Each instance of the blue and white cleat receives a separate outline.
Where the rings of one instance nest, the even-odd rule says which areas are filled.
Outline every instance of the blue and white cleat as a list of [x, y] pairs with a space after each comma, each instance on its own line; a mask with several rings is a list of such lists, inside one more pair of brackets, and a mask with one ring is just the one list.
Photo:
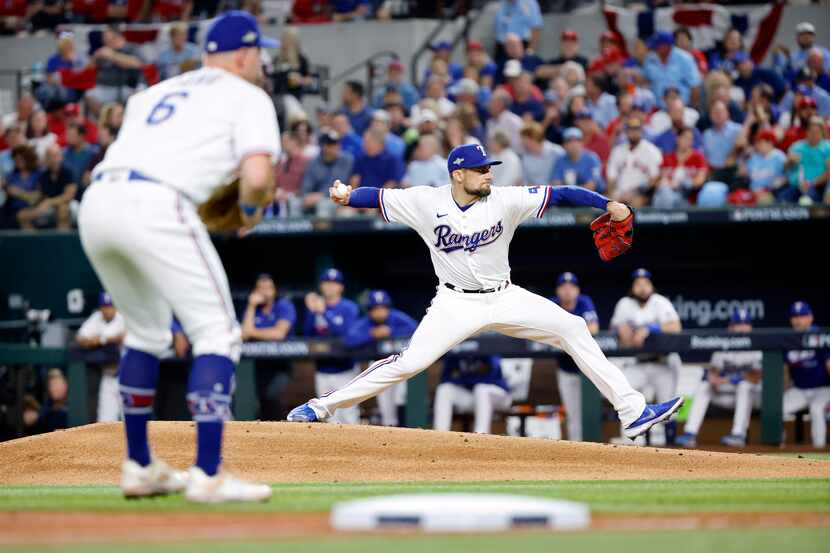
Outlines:
[[633, 439], [643, 434], [656, 424], [660, 423], [669, 419], [683, 404], [684, 398], [681, 396], [665, 402], [657, 404], [647, 404], [641, 416], [624, 429], [624, 434], [628, 439]]
[[744, 436], [729, 434], [730, 435], [723, 436], [720, 441], [721, 444], [728, 447], [738, 448], [742, 448], [746, 447], [746, 439]]
[[290, 411], [286, 418], [287, 422], [320, 422], [320, 420], [316, 413], [307, 402]]

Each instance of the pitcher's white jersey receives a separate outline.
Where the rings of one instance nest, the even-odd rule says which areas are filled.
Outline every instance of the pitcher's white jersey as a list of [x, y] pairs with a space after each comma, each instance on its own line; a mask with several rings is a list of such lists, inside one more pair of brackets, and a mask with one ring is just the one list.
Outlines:
[[492, 187], [490, 195], [464, 208], [459, 207], [452, 196], [450, 184], [439, 187], [418, 186], [407, 189], [382, 189], [380, 193], [380, 211], [385, 221], [401, 223], [413, 228], [428, 246], [436, 274], [441, 284], [447, 283], [462, 289], [485, 289], [497, 287], [511, 278], [508, 258], [509, 246], [518, 225], [529, 217], [540, 217], [545, 213], [551, 189], [546, 186], [522, 187]]
[[642, 307], [638, 301], [630, 297], [622, 297], [616, 305], [610, 324], [613, 327], [624, 324], [628, 324], [634, 327], [641, 327], [653, 324], [662, 324], [674, 321], [678, 321], [680, 317], [669, 299], [657, 293], [653, 293]]
[[227, 183], [245, 157], [260, 153], [270, 154], [275, 161], [281, 151], [278, 126], [274, 105], [264, 90], [220, 68], [207, 67], [171, 78], [130, 97], [117, 139], [107, 150], [105, 158], [94, 170], [95, 174], [108, 169], [131, 169], [173, 187], [198, 204], [208, 199], [215, 189]]

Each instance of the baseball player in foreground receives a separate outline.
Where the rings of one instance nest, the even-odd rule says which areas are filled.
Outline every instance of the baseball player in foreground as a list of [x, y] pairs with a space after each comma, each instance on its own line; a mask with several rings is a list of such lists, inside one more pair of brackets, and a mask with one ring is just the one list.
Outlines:
[[289, 413], [288, 421], [307, 422], [328, 420], [338, 408], [353, 406], [426, 369], [455, 345], [476, 334], [489, 331], [553, 345], [564, 349], [615, 408], [629, 438], [635, 438], [657, 423], [666, 420], [683, 404], [681, 396], [660, 404], [646, 405], [643, 395], [632, 388], [620, 370], [606, 359], [581, 317], [570, 314], [556, 304], [511, 282], [508, 258], [509, 244], [519, 223], [531, 217], [542, 217], [550, 206], [563, 205], [591, 206], [608, 211], [590, 225], [602, 259], [609, 260], [630, 248], [633, 231], [633, 212], [626, 206], [587, 190], [574, 187], [491, 187], [491, 166], [501, 162], [490, 159], [480, 145], [468, 144], [454, 148], [447, 161], [452, 184], [439, 187], [414, 187], [406, 189], [383, 189], [364, 187], [353, 190], [336, 180], [329, 196], [340, 205], [362, 208], [377, 208], [386, 222], [402, 223], [416, 230], [428, 246], [439, 283], [435, 297], [411, 339], [409, 347], [400, 354], [377, 361], [342, 388], [298, 406]]
[[[260, 47], [274, 44], [261, 36], [254, 18], [243, 12], [228, 12], [215, 22], [206, 34], [204, 68], [167, 80], [129, 98], [120, 134], [93, 173], [93, 182], [83, 199], [79, 215], [80, 235], [85, 252], [126, 323], [125, 352], [118, 367], [127, 443], [127, 458], [123, 464], [121, 488], [125, 497], [132, 498], [184, 491], [187, 500], [208, 503], [267, 500], [272, 493], [268, 486], [247, 483], [220, 470], [223, 422], [229, 417], [235, 369], [241, 350], [241, 331], [237, 322], [224, 269], [196, 210], [235, 175], [239, 177], [238, 196], [232, 206], [244, 229], [252, 228], [262, 217], [262, 207], [273, 193], [273, 164], [280, 151], [279, 133], [274, 106], [266, 93], [253, 84], [261, 78]], [[147, 429], [159, 375], [159, 358], [171, 345], [171, 320], [174, 312], [192, 343], [194, 360], [188, 383], [187, 400], [197, 428], [196, 464], [186, 472], [175, 471], [149, 452]]]

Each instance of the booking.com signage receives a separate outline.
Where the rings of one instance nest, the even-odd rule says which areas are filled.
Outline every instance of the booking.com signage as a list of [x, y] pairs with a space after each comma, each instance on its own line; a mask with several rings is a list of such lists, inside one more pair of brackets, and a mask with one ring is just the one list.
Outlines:
[[672, 302], [680, 317], [684, 327], [692, 327], [725, 326], [736, 309], [746, 309], [753, 321], [763, 322], [766, 313], [764, 299], [686, 299], [681, 294], [671, 298]]

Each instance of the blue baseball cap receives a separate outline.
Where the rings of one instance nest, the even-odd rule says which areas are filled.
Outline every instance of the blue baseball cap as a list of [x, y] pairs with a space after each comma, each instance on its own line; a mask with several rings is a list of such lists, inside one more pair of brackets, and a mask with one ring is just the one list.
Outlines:
[[320, 282], [331, 281], [340, 283], [344, 283], [344, 277], [342, 272], [334, 268], [330, 268], [325, 270], [320, 277]]
[[577, 128], [573, 127], [568, 127], [563, 133], [563, 141], [576, 140], [580, 140], [583, 138], [583, 134], [581, 130]]
[[810, 305], [803, 301], [797, 301], [792, 304], [790, 311], [790, 317], [812, 315], [812, 311]]
[[373, 290], [369, 292], [367, 307], [371, 309], [372, 308], [378, 306], [387, 306], [387, 307], [391, 305], [391, 298], [388, 293], [384, 290]]
[[752, 318], [750, 315], [748, 310], [743, 308], [736, 308], [732, 313], [730, 319], [730, 324], [747, 324], [752, 322]]
[[279, 42], [262, 36], [255, 18], [247, 12], [235, 10], [226, 13], [219, 17], [211, 26], [206, 35], [204, 49], [206, 53], [210, 54], [233, 51], [243, 48], [255, 47], [278, 48]]
[[447, 166], [449, 174], [458, 169], [468, 169], [501, 164], [501, 161], [494, 160], [488, 157], [486, 152], [482, 146], [478, 144], [467, 144], [456, 147], [451, 151], [447, 161]]
[[439, 41], [432, 44], [430, 48], [434, 51], [447, 50], [453, 50], [451, 43], [448, 41]]
[[557, 287], [565, 283], [570, 283], [576, 286], [579, 286], [579, 281], [577, 277], [574, 273], [570, 272], [564, 272], [558, 277], [557, 282]]
[[648, 40], [648, 46], [650, 49], [654, 49], [659, 46], [664, 45], [674, 45], [674, 37], [672, 33], [666, 32], [658, 32], [651, 36]]
[[639, 268], [633, 272], [631, 276], [632, 281], [641, 278], [646, 278], [650, 280], [652, 279], [652, 274], [647, 269], [643, 268]]
[[109, 293], [103, 290], [99, 295], [99, 306], [102, 307], [109, 306], [113, 306], [113, 302], [111, 297]]

